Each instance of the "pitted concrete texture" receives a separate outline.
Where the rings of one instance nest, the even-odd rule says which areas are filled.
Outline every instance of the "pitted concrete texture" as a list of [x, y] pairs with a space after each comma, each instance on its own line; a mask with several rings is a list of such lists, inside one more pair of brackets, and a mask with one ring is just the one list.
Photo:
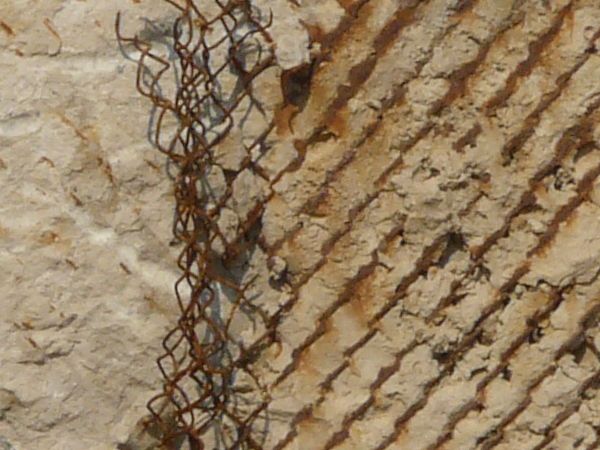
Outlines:
[[[447, 450], [492, 449], [555, 450], [600, 448], [600, 55], [600, 1], [586, 0], [256, 0], [257, 8], [272, 9], [278, 68], [269, 75], [263, 92], [277, 126], [268, 137], [270, 150], [262, 165], [271, 182], [244, 187], [235, 212], [251, 210], [263, 202], [259, 242], [248, 258], [247, 275], [257, 306], [270, 315], [280, 314], [277, 342], [261, 350], [252, 366], [271, 395], [264, 424], [252, 430], [264, 450]], [[171, 287], [177, 276], [177, 247], [171, 246], [172, 186], [163, 158], [147, 142], [149, 107], [135, 90], [135, 66], [119, 51], [114, 34], [114, 16], [120, 8], [128, 34], [144, 29], [148, 40], [161, 40], [175, 14], [166, 1], [5, 0], [0, 6], [0, 173], [3, 207], [0, 223], [3, 300], [0, 304], [0, 448], [62, 450], [132, 448], [153, 448], [152, 440], [135, 427], [161, 382], [155, 363], [163, 336], [178, 318]], [[233, 171], [236, 164], [235, 149], [224, 143], [218, 164]], [[240, 330], [250, 342], [258, 330]]]

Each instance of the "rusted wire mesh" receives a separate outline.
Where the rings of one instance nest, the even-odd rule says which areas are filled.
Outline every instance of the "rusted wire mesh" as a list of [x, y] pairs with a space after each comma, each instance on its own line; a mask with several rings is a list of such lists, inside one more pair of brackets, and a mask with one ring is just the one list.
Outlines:
[[[132, 54], [137, 63], [137, 90], [153, 104], [152, 140], [155, 146], [168, 157], [171, 165], [175, 167], [174, 190], [176, 203], [173, 230], [175, 240], [183, 246], [177, 264], [182, 273], [174, 285], [180, 313], [179, 321], [163, 340], [164, 354], [157, 359], [164, 381], [163, 390], [148, 402], [162, 445], [172, 449], [186, 439], [190, 448], [262, 448], [255, 429], [268, 401], [266, 390], [248, 366], [249, 351], [231, 325], [240, 317], [256, 322], [254, 326], [268, 330], [267, 315], [247, 295], [248, 281], [242, 283], [229, 268], [244, 250], [243, 242], [258, 215], [250, 211], [232, 227], [224, 225], [238, 177], [249, 175], [266, 178], [257, 162], [264, 154], [264, 137], [270, 132], [270, 125], [252, 142], [243, 144], [244, 155], [236, 170], [221, 170], [215, 151], [243, 118], [246, 109], [260, 106], [253, 93], [253, 85], [261, 74], [274, 63], [271, 38], [267, 30], [272, 21], [254, 8], [248, 0], [211, 1], [165, 0], [177, 13], [165, 51], [158, 51], [154, 42], [144, 37], [125, 38], [120, 31], [120, 16], [117, 17], [116, 30], [121, 47]], [[174, 79], [167, 79], [166, 74], [174, 74]]]

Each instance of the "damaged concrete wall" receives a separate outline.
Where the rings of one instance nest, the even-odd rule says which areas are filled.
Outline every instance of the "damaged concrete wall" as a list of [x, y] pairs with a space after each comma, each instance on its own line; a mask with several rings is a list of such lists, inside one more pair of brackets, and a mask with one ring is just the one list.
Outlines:
[[[267, 119], [276, 121], [263, 167], [270, 181], [238, 203], [240, 211], [262, 202], [259, 244], [246, 257], [251, 294], [262, 311], [277, 318], [277, 340], [261, 350], [251, 365], [270, 394], [267, 412], [251, 433], [264, 449], [595, 449], [600, 445], [600, 279], [600, 150], [600, 56], [600, 4], [595, 0], [299, 0], [255, 3], [260, 9], [271, 8], [278, 69], [267, 75], [264, 91]], [[116, 11], [123, 10], [125, 33], [141, 32], [148, 40], [161, 42], [175, 16], [174, 8], [159, 0], [87, 2], [68, 0], [39, 2], [10, 0], [0, 5], [0, 178], [4, 203], [0, 223], [3, 299], [0, 305], [0, 444], [15, 449], [114, 449], [120, 444], [139, 445], [136, 424], [146, 413], [145, 404], [162, 385], [154, 360], [161, 352], [161, 341], [178, 317], [171, 287], [177, 276], [178, 243], [170, 244], [173, 213], [172, 184], [162, 156], [148, 144], [149, 106], [135, 91], [135, 66], [117, 47], [113, 27]], [[238, 330], [250, 342], [258, 331], [250, 328]], [[223, 145], [222, 166], [236, 149]]]

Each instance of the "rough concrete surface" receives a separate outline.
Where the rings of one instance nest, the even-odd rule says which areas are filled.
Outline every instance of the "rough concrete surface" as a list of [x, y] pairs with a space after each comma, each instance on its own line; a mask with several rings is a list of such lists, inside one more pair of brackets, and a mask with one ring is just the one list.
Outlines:
[[[594, 0], [255, 0], [253, 5], [273, 12], [272, 32], [278, 64], [258, 87], [268, 108], [218, 150], [216, 170], [237, 170], [236, 144], [273, 119], [277, 125], [267, 138], [270, 151], [261, 164], [269, 182], [240, 174], [229, 214], [232, 224], [260, 203], [259, 244], [246, 256], [251, 292], [264, 313], [277, 316], [277, 341], [261, 349], [251, 366], [269, 391], [267, 426], [251, 430], [262, 448], [271, 450], [600, 449], [600, 189], [600, 2]], [[172, 286], [177, 276], [178, 243], [171, 243], [173, 188], [166, 161], [148, 142], [150, 106], [135, 90], [136, 66], [115, 40], [114, 20], [121, 10], [124, 32], [160, 42], [175, 17], [175, 8], [162, 0], [5, 0], [0, 3], [0, 282], [0, 448], [20, 450], [143, 449], [138, 423], [147, 413], [145, 404], [162, 386], [155, 360], [161, 353], [161, 341], [178, 319]], [[249, 342], [259, 333], [240, 323], [237, 331]], [[297, 67], [303, 75], [280, 82]]]

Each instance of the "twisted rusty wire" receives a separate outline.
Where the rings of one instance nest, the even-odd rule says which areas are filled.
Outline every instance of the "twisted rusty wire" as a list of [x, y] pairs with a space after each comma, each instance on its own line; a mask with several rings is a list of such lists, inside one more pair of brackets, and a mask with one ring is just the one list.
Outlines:
[[[252, 217], [238, 225], [236, 237], [227, 236], [218, 224], [222, 212], [232, 197], [235, 177], [244, 170], [265, 178], [257, 162], [258, 149], [270, 128], [244, 148], [245, 156], [236, 175], [227, 179], [223, 193], [217, 194], [207, 186], [207, 176], [215, 165], [215, 150], [235, 126], [234, 115], [244, 99], [254, 101], [252, 86], [257, 77], [273, 64], [272, 40], [268, 32], [272, 17], [262, 18], [247, 0], [212, 0], [201, 10], [195, 0], [165, 0], [178, 14], [169, 37], [170, 57], [157, 52], [149, 41], [136, 36], [127, 39], [120, 32], [120, 15], [116, 15], [116, 33], [121, 47], [136, 51], [137, 75], [136, 86], [140, 94], [149, 99], [154, 108], [153, 143], [177, 169], [174, 186], [176, 204], [173, 235], [184, 246], [177, 261], [181, 275], [174, 284], [180, 316], [176, 325], [163, 340], [164, 353], [157, 360], [163, 379], [163, 390], [148, 402], [153, 424], [159, 429], [158, 438], [165, 447], [172, 448], [187, 439], [190, 449], [203, 449], [210, 445], [221, 448], [262, 448], [256, 437], [254, 423], [265, 409], [268, 401], [266, 389], [248, 366], [249, 351], [231, 329], [237, 314], [250, 314], [267, 326], [267, 315], [252, 303], [247, 293], [250, 282], [243, 283], [227, 275], [223, 268], [240, 253], [238, 243], [250, 225]], [[170, 98], [163, 92], [166, 73], [175, 74], [174, 97]], [[247, 386], [242, 394], [233, 388], [234, 380], [244, 378]], [[223, 89], [227, 76], [235, 78], [235, 87], [225, 95]], [[216, 427], [221, 430], [217, 445], [208, 436]], [[223, 303], [224, 292], [228, 294], [230, 304], [226, 309]], [[247, 62], [253, 48], [254, 63]]]

